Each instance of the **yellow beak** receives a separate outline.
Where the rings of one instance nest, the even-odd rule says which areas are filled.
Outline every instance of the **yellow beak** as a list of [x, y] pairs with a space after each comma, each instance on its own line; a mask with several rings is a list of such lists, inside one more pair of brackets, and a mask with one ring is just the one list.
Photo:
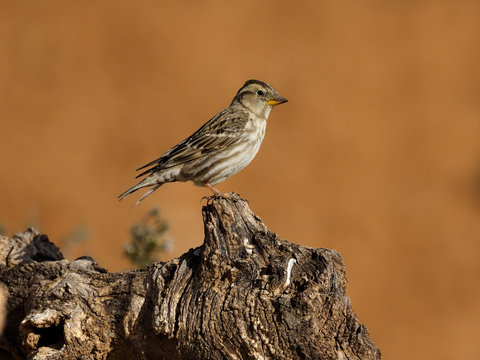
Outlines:
[[275, 94], [273, 98], [269, 99], [267, 102], [268, 105], [273, 106], [287, 102], [288, 100], [284, 98], [277, 94]]

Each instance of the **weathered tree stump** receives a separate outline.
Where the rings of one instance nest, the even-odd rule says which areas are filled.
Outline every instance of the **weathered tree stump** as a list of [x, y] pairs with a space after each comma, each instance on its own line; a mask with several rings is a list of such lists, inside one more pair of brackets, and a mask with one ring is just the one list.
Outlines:
[[346, 279], [342, 258], [336, 251], [299, 246], [278, 238], [249, 208], [246, 201], [233, 194], [231, 199], [211, 198], [203, 209], [205, 240], [203, 245], [165, 263], [156, 263], [143, 270], [109, 273], [87, 257], [71, 261], [65, 260], [58, 249], [47, 238], [31, 229], [12, 238], [2, 237], [0, 241], [0, 279], [8, 289], [6, 325], [0, 343], [0, 358], [7, 359], [297, 359], [380, 359], [380, 352], [370, 338], [366, 327], [360, 323], [345, 293]]

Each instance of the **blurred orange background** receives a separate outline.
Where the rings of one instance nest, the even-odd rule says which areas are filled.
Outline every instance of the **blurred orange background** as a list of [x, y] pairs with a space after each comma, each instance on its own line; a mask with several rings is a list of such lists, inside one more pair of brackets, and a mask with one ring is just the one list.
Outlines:
[[79, 2], [47, 1], [0, 1], [0, 220], [9, 235], [33, 223], [59, 245], [79, 223], [88, 228], [89, 240], [71, 249], [62, 249], [68, 258], [89, 254], [112, 272], [130, 267], [122, 254], [130, 226], [157, 204], [170, 224], [169, 236], [173, 238], [172, 258], [203, 242], [200, 198], [211, 193], [190, 183], [167, 184], [134, 209], [129, 209], [141, 192], [119, 203], [115, 196], [134, 184], [134, 169], [152, 160], [190, 134], [229, 103], [240, 86], [251, 77], [271, 83], [290, 103], [275, 108], [269, 120], [266, 137], [257, 157], [246, 169], [218, 187], [221, 191], [238, 191], [271, 229], [292, 242], [308, 246], [334, 248], [343, 255], [349, 281], [347, 292], [360, 318], [387, 359], [480, 359], [480, 120], [480, 1], [435, 2], [427, 1], [316, 2], [246, 1], [236, 2], [212, 1], [195, 2], [125, 1]]

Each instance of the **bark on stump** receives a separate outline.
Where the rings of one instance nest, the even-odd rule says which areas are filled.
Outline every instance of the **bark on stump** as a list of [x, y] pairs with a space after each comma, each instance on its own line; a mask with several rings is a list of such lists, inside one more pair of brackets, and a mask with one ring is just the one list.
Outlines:
[[6, 326], [0, 341], [0, 359], [239, 359], [380, 359], [380, 352], [370, 338], [366, 327], [360, 323], [345, 293], [346, 282], [345, 269], [341, 256], [335, 250], [308, 248], [277, 238], [249, 208], [246, 201], [235, 195], [231, 199], [211, 198], [202, 210], [205, 230], [204, 244], [167, 263], [156, 263], [143, 270], [109, 273], [87, 257], [66, 261], [56, 246], [44, 236], [31, 229], [12, 238], [0, 237], [0, 279], [8, 290]]

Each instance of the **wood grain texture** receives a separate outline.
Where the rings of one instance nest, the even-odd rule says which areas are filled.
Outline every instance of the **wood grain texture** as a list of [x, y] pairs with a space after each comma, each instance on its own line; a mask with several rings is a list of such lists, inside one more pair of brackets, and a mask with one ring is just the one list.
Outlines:
[[64, 260], [58, 249], [47, 238], [31, 229], [12, 238], [2, 237], [0, 241], [0, 280], [8, 287], [7, 322], [0, 344], [2, 358], [11, 359], [193, 359], [380, 359], [380, 352], [371, 339], [365, 326], [360, 323], [345, 293], [346, 283], [345, 268], [340, 254], [333, 250], [303, 247], [278, 238], [249, 208], [246, 201], [233, 194], [228, 198], [211, 198], [203, 208], [205, 235], [204, 244], [169, 262], [154, 264], [143, 270], [109, 273], [88, 256], [71, 262]]

